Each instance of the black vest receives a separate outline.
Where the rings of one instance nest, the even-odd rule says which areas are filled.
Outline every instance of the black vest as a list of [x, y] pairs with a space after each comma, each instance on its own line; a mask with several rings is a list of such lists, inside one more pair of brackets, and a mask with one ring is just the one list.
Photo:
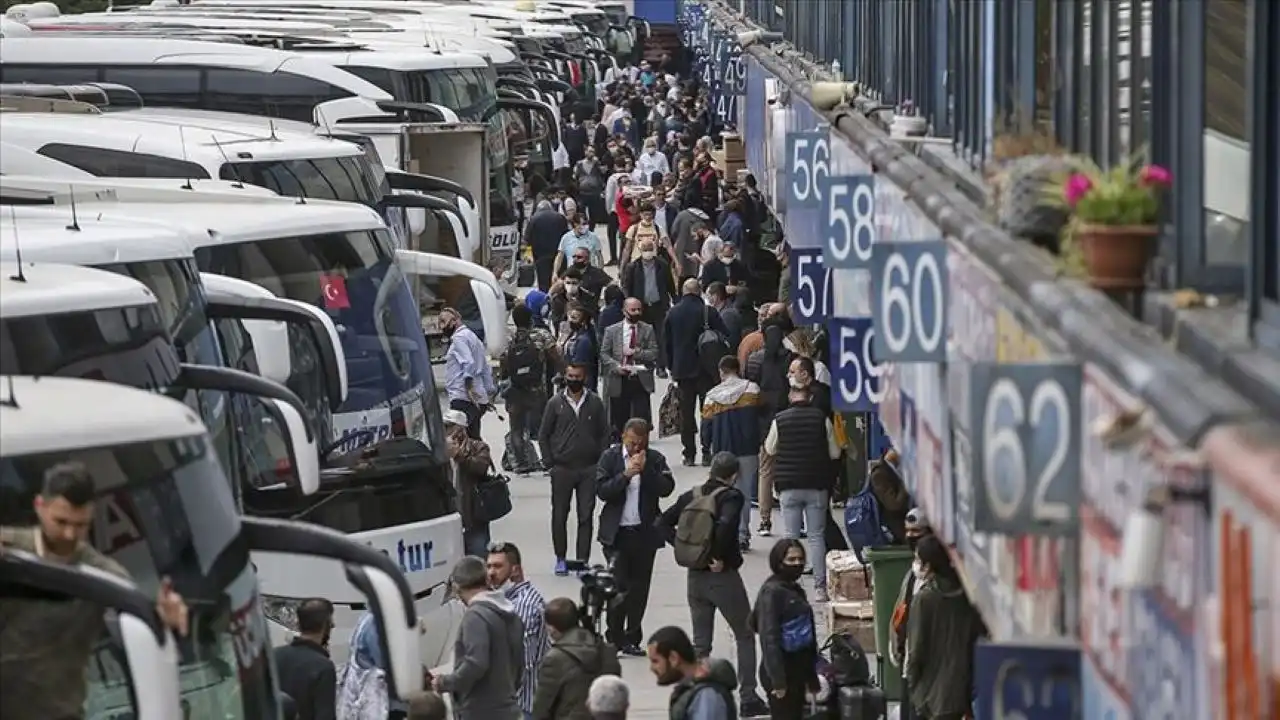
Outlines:
[[777, 490], [800, 489], [829, 490], [831, 486], [831, 472], [833, 465], [830, 459], [826, 427], [827, 418], [824, 412], [810, 403], [790, 406], [776, 415], [777, 441], [774, 468], [774, 483]]

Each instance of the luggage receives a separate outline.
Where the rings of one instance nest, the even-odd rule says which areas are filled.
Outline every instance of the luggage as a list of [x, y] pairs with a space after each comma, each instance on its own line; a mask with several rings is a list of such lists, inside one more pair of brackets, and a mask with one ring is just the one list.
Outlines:
[[839, 688], [838, 695], [839, 720], [886, 720], [887, 714], [887, 701], [884, 693], [880, 688], [868, 685], [862, 686], [845, 686]]
[[501, 466], [504, 471], [522, 473], [536, 472], [541, 469], [541, 464], [536, 446], [532, 440], [525, 434], [516, 435], [508, 431], [504, 437], [504, 449], [501, 459]]
[[474, 501], [473, 511], [477, 521], [487, 523], [501, 519], [511, 512], [513, 506], [509, 486], [509, 480], [506, 476], [492, 472], [474, 487]]
[[658, 417], [658, 437], [663, 438], [680, 434], [680, 399], [676, 383], [671, 382], [660, 403]]

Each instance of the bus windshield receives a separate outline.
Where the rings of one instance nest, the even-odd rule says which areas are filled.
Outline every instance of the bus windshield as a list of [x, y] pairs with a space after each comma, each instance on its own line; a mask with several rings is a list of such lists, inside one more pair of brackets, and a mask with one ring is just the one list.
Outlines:
[[270, 239], [204, 247], [195, 252], [201, 270], [255, 282], [280, 297], [306, 302], [327, 311], [338, 328], [347, 363], [349, 393], [346, 401], [333, 416], [332, 429], [334, 440], [342, 439], [339, 449], [345, 452], [395, 436], [417, 438], [443, 458], [439, 414], [426, 344], [408, 283], [396, 262], [392, 242], [385, 228]]
[[0, 319], [0, 374], [77, 377], [116, 383], [144, 389], [156, 390], [166, 388], [177, 378], [179, 361], [165, 324], [155, 306], [140, 306]]
[[[190, 608], [190, 633], [179, 641], [182, 702], [189, 718], [272, 720], [279, 717], [268, 655], [269, 637], [259, 606], [256, 579], [245, 544], [239, 541], [239, 516], [226, 479], [203, 437], [192, 437], [10, 457], [0, 460], [0, 523], [10, 526], [35, 525], [34, 500], [46, 469], [57, 463], [77, 460], [92, 470], [97, 488], [96, 517], [89, 537], [97, 549], [121, 564], [144, 593], [156, 593], [160, 578], [169, 577]], [[123, 651], [108, 632], [100, 639], [87, 669], [86, 717], [119, 717], [130, 708], [127, 671], [118, 663]]]
[[236, 181], [266, 188], [283, 196], [359, 203], [375, 209], [383, 194], [380, 185], [385, 176], [380, 167], [376, 173], [364, 153], [360, 155], [322, 158], [265, 160], [226, 163], [220, 168], [219, 176], [221, 180]]
[[[157, 298], [160, 315], [168, 330], [180, 362], [219, 367], [225, 364], [213, 329], [206, 315], [204, 294], [194, 262], [190, 257], [122, 263], [102, 265], [101, 269], [134, 278], [149, 288]], [[208, 429], [225, 472], [235, 484], [245, 480], [250, 461], [240, 457], [237, 446], [235, 417], [244, 403], [252, 401], [245, 398], [229, 398], [225, 392], [205, 390], [187, 393], [184, 402], [199, 412]]]

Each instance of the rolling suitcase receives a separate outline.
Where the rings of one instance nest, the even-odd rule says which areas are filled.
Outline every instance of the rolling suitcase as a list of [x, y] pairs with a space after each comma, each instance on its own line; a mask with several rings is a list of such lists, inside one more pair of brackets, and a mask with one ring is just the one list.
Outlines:
[[869, 685], [861, 686], [846, 686], [839, 688], [838, 695], [839, 716], [840, 720], [886, 720], [887, 712], [887, 702], [884, 693], [880, 688]]

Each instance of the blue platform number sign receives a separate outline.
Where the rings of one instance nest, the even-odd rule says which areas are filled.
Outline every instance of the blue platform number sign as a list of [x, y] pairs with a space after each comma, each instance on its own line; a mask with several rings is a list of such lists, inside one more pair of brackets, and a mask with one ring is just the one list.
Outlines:
[[786, 137], [786, 151], [787, 205], [789, 209], [809, 209], [821, 207], [821, 183], [828, 174], [830, 156], [828, 134], [825, 130], [788, 133]]
[[740, 97], [745, 97], [747, 93], [747, 88], [746, 65], [742, 53], [742, 48], [735, 43], [731, 52], [730, 73], [732, 91], [732, 95]]
[[877, 242], [872, 247], [871, 275], [872, 279], [871, 306], [876, 329], [875, 349], [880, 361], [898, 363], [941, 363], [947, 360], [948, 275], [946, 259], [947, 245], [943, 240], [914, 242]]
[[1084, 712], [1080, 676], [1081, 658], [1079, 648], [1071, 645], [1040, 645], [1014, 643], [981, 642], [975, 647], [974, 672], [976, 720], [1082, 720]]
[[830, 356], [828, 364], [832, 373], [833, 406], [836, 410], [854, 412], [870, 412], [876, 410], [883, 396], [880, 386], [881, 367], [875, 361], [872, 347], [874, 334], [872, 319], [868, 317], [849, 319], [828, 318], [827, 325], [830, 341]]
[[833, 176], [824, 179], [821, 191], [824, 206], [823, 219], [823, 235], [824, 261], [830, 269], [866, 268], [870, 266], [873, 246], [877, 235], [873, 175], [854, 176]]
[[789, 256], [789, 270], [791, 274], [790, 302], [796, 316], [797, 324], [820, 324], [833, 315], [834, 296], [832, 290], [832, 273], [823, 264], [821, 251], [816, 249], [792, 249]]
[[1078, 528], [1077, 509], [1080, 501], [1081, 409], [1082, 368], [1076, 363], [1012, 364], [977, 363], [971, 368], [970, 381], [974, 529], [978, 532], [1012, 535], [1074, 536]]

